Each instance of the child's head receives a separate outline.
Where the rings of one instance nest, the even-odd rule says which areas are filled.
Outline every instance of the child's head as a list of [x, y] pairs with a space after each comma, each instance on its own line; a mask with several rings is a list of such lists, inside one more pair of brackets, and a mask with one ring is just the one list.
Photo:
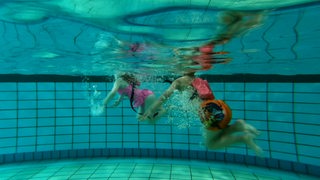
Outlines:
[[121, 78], [130, 84], [135, 84], [133, 85], [139, 86], [140, 84], [140, 82], [133, 74], [129, 73], [122, 73], [119, 77]]

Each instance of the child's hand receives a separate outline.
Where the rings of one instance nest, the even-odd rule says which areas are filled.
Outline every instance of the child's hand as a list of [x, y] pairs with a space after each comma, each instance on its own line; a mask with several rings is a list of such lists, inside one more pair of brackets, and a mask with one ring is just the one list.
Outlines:
[[99, 116], [104, 114], [106, 109], [105, 106], [99, 105], [98, 105], [91, 106], [91, 110], [90, 108], [91, 112], [91, 115], [94, 116]]
[[112, 106], [112, 107], [116, 107], [120, 104], [121, 100], [116, 100], [118, 101], [115, 101], [113, 105]]

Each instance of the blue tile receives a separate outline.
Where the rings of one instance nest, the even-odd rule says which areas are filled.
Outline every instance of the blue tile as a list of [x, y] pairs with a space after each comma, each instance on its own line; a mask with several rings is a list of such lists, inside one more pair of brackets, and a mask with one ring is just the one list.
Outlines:
[[[73, 109], [73, 114], [75, 116], [83, 116], [87, 117], [91, 115], [90, 114], [89, 108], [80, 108], [82, 109], [78, 108], [80, 109]], [[72, 113], [71, 109], [65, 109], [65, 111], [69, 110], [69, 114], [70, 114]]]
[[40, 145], [38, 143], [36, 147], [37, 151], [53, 151], [54, 149], [54, 145], [53, 144], [45, 145]]
[[53, 91], [41, 91], [37, 93], [37, 98], [41, 100], [42, 98], [42, 100], [46, 100], [50, 99], [51, 100], [55, 99], [55, 92]]
[[45, 82], [41, 83], [37, 83], [37, 90], [40, 91], [54, 91], [55, 89], [55, 83], [51, 82]]
[[[300, 156], [299, 157], [302, 162], [302, 159], [306, 159], [306, 160], [308, 159], [308, 161], [303, 163], [315, 164], [319, 164], [320, 160], [319, 155], [319, 147], [315, 147], [310, 145], [298, 145], [298, 151]], [[310, 159], [307, 158], [308, 156]], [[305, 156], [307, 157], [304, 157]]]
[[292, 133], [294, 129], [293, 126], [293, 124], [292, 123], [276, 122], [269, 121], [268, 124], [269, 122], [269, 131], [273, 131], [288, 132]]
[[122, 144], [122, 138], [123, 138], [122, 134], [107, 134], [107, 142], [120, 142], [118, 143]]
[[277, 159], [289, 161], [297, 161], [298, 158], [297, 157], [296, 150], [294, 149], [290, 149], [288, 150], [286, 151], [288, 152], [281, 152], [271, 151], [271, 157]]
[[296, 123], [295, 125], [295, 129], [296, 133], [302, 134], [313, 135], [320, 135], [319, 127], [320, 127], [319, 125], [305, 124], [300, 124]]
[[106, 142], [106, 134], [90, 134], [90, 142]]
[[17, 124], [16, 119], [4, 120], [3, 118], [1, 121], [0, 119], [1, 127], [2, 128], [16, 128], [17, 126]]
[[268, 111], [284, 112], [291, 112], [289, 113], [293, 112], [293, 104], [291, 103], [270, 103], [269, 101], [268, 106]]
[[14, 162], [14, 154], [8, 154], [4, 155], [4, 162], [7, 163]]
[[123, 127], [123, 132], [130, 133], [137, 133], [138, 131], [138, 125], [123, 125], [122, 129]]
[[292, 92], [293, 90], [293, 84], [291, 83], [269, 83], [268, 86], [268, 91], [271, 92]]
[[66, 135], [67, 134], [71, 134], [72, 132], [73, 127], [71, 126], [57, 126], [56, 129], [56, 135], [60, 135], [61, 134]]
[[46, 152], [42, 152], [43, 158], [44, 159], [51, 159], [52, 157], [51, 151], [44, 151]]
[[32, 91], [36, 89], [36, 83], [32, 82], [28, 83], [30, 82], [23, 83], [25, 82], [20, 82], [19, 84], [18, 82], [18, 87], [19, 91]]
[[37, 143], [38, 145], [42, 145], [46, 144], [47, 145], [54, 144], [54, 141], [56, 137], [51, 135], [52, 136], [39, 136], [38, 134], [37, 139]]
[[[58, 149], [59, 151], [63, 150], [67, 150], [72, 149], [72, 144], [55, 144], [54, 148], [57, 152]], [[64, 158], [63, 156], [62, 158]]]
[[55, 110], [56, 112], [56, 116], [60, 117], [73, 116], [73, 114], [72, 109], [57, 109]]
[[247, 110], [251, 110], [262, 111], [266, 111], [267, 109], [267, 103], [265, 102], [254, 102], [246, 101], [244, 109], [245, 108]]
[[72, 90], [73, 88], [73, 84], [68, 82], [68, 83], [67, 83], [60, 82], [56, 83], [56, 89], [57, 91], [62, 90]]
[[228, 162], [232, 163], [235, 162], [235, 158], [233, 154], [226, 153], [225, 156], [225, 161]]
[[171, 131], [171, 127], [160, 125], [162, 126], [156, 126], [156, 130], [157, 134], [164, 133], [170, 133]]
[[[313, 124], [320, 125], [320, 120], [319, 122], [320, 116], [320, 114], [312, 114], [300, 113], [296, 113], [295, 112], [294, 117], [296, 123], [309, 124]], [[307, 122], [306, 120], [307, 118]]]
[[74, 117], [73, 120], [73, 124], [76, 125], [88, 125], [89, 123], [89, 118], [87, 117]]
[[267, 163], [266, 158], [262, 158], [258, 157], [256, 159], [256, 165], [265, 167], [268, 165], [268, 161]]
[[[37, 120], [37, 126], [54, 126], [55, 124], [55, 119], [53, 118], [47, 117], [43, 117], [39, 116], [41, 117], [37, 118], [38, 122]], [[53, 115], [52, 117], [54, 117]]]
[[169, 158], [173, 157], [173, 154], [172, 149], [164, 149], [164, 157], [169, 157], [167, 158], [171, 157]]
[[245, 84], [243, 83], [226, 83], [225, 86], [225, 91], [244, 91], [245, 87]]
[[18, 135], [19, 137], [28, 136], [35, 136], [36, 134], [36, 129], [34, 128], [19, 128], [18, 131]]
[[60, 157], [60, 152], [58, 151], [52, 151], [51, 155], [52, 159], [59, 159]]
[[320, 95], [317, 91], [316, 93], [294, 93], [294, 101], [300, 103], [319, 103], [320, 101]]
[[291, 162], [287, 161], [279, 161], [279, 165], [280, 169], [291, 171], [293, 170], [293, 167]]
[[74, 143], [89, 142], [89, 135], [87, 134], [74, 134], [73, 137], [73, 141]]
[[[224, 98], [230, 101], [231, 100], [235, 100], [235, 101], [239, 100], [243, 100], [245, 96], [243, 95], [245, 95], [244, 92], [225, 92], [225, 94], [224, 92], [225, 96]], [[217, 99], [221, 99], [221, 97], [216, 97]]]
[[316, 114], [313, 112], [317, 112], [320, 108], [320, 103], [312, 104], [296, 103], [294, 103], [294, 108], [296, 113], [301, 113], [312, 114]]
[[[17, 152], [20, 153], [31, 153], [35, 152], [35, 148], [36, 150], [35, 146], [30, 146], [32, 145], [28, 146], [18, 146], [17, 148]], [[31, 160], [33, 159], [29, 159], [27, 160]]]
[[[207, 152], [205, 151], [198, 151], [198, 156], [197, 154], [198, 159], [202, 160], [206, 160], [207, 158]], [[223, 158], [224, 158], [224, 157], [223, 156]]]
[[89, 101], [85, 99], [86, 100], [80, 100], [74, 99], [73, 102], [73, 107], [76, 108], [84, 108], [82, 109], [86, 108], [89, 108]]
[[254, 91], [265, 92], [267, 89], [267, 83], [263, 83], [264, 82], [260, 83], [246, 83], [245, 86], [245, 90], [248, 91]]
[[1, 101], [5, 100], [10, 101], [10, 100], [13, 101], [17, 100], [17, 93], [15, 92], [1, 92], [0, 95], [0, 101]]
[[67, 144], [68, 143], [72, 143], [72, 139], [73, 135], [56, 135], [55, 138], [55, 143], [61, 144], [62, 143]]
[[36, 118], [37, 116], [37, 111], [35, 110], [18, 110], [18, 117], [21, 118]]
[[140, 157], [141, 156], [141, 152], [140, 149], [134, 148], [132, 152], [132, 155], [135, 157]]
[[90, 132], [93, 133], [101, 133], [105, 134], [107, 131], [106, 130], [106, 126], [104, 125], [91, 125], [90, 128]]
[[138, 142], [139, 138], [138, 140], [138, 134], [134, 133], [135, 134], [127, 133], [123, 136], [123, 141], [129, 141]]
[[71, 91], [56, 91], [56, 95], [55, 96], [57, 100], [71, 100], [73, 97], [73, 92]]
[[37, 107], [40, 108], [55, 108], [56, 104], [55, 106], [55, 101], [53, 100], [38, 100], [37, 103], [38, 103]]
[[292, 164], [294, 172], [303, 173], [303, 174], [307, 174], [307, 165], [301, 163], [295, 162], [292, 163]]
[[268, 101], [271, 102], [293, 102], [293, 97], [292, 93], [275, 92], [274, 93], [270, 92], [269, 92], [268, 95]]
[[238, 119], [244, 119], [242, 118], [246, 117], [246, 119], [254, 120], [267, 121], [267, 112], [263, 111], [252, 111], [248, 110], [245, 112], [245, 116], [243, 116], [240, 118]]
[[143, 133], [139, 133], [139, 141], [142, 142], [154, 142], [155, 140], [155, 135], [153, 134]]
[[[291, 143], [295, 141], [295, 137], [293, 133], [277, 132], [269, 132], [270, 139], [280, 141], [280, 142], [284, 142]], [[282, 138], [279, 138], [280, 137]]]
[[54, 133], [55, 129], [54, 127], [38, 127], [37, 130], [37, 135], [40, 136], [51, 135], [56, 134]]
[[[88, 149], [89, 147], [89, 142], [80, 142], [78, 143], [73, 143], [72, 146], [74, 149]], [[71, 148], [67, 148], [65, 149], [69, 149]]]
[[106, 116], [122, 116], [122, 109], [120, 108], [107, 108], [106, 114], [108, 115]]
[[17, 146], [19, 147], [20, 146], [26, 146], [35, 145], [36, 143], [36, 137], [18, 137], [18, 142]]
[[0, 148], [5, 147], [16, 147], [16, 137], [12, 137], [10, 138], [1, 138], [0, 141]]
[[172, 134], [172, 142], [175, 143], [189, 143], [189, 136], [188, 135], [184, 135]]
[[121, 125], [108, 125], [107, 128], [107, 133], [111, 134], [114, 133], [122, 133], [123, 131], [122, 127], [123, 128]]
[[245, 160], [246, 164], [251, 165], [256, 165], [256, 157], [252, 156], [245, 156]]
[[7, 138], [16, 137], [17, 135], [17, 129], [15, 128], [11, 128], [9, 129], [1, 129], [0, 132], [0, 138]]
[[14, 161], [24, 161], [25, 160], [24, 157], [24, 153], [17, 153], [15, 154], [14, 155]]
[[73, 108], [73, 105], [72, 100], [56, 100], [55, 102], [56, 108]]
[[293, 123], [293, 115], [295, 115], [290, 112], [267, 112], [268, 114], [268, 120], [271, 121], [277, 121], [284, 122]]
[[107, 125], [106, 124], [106, 117], [91, 117], [90, 120], [90, 124], [95, 125], [97, 125], [98, 127], [98, 124], [101, 129], [102, 129], [103, 126], [100, 125]]
[[39, 103], [39, 102], [34, 100], [24, 100], [22, 101], [18, 101], [18, 109], [31, 109], [42, 108], [42, 106], [40, 106], [40, 104], [37, 105], [37, 102]]
[[51, 118], [55, 117], [55, 109], [38, 109], [37, 114], [38, 117], [41, 118], [46, 118], [44, 117], [50, 118], [51, 116]]
[[274, 168], [274, 169], [278, 169], [279, 167], [279, 160], [276, 159], [266, 158], [267, 163], [267, 167]]
[[[24, 100], [36, 100], [37, 98], [37, 93], [33, 91], [28, 92], [20, 91], [18, 93], [18, 99], [19, 101]], [[11, 96], [14, 97], [16, 97], [16, 95]], [[17, 99], [15, 98], [11, 100]], [[10, 95], [9, 93], [8, 95]]]
[[170, 142], [171, 144], [171, 135], [169, 134], [156, 134], [156, 142], [166, 142], [166, 143]]
[[266, 99], [267, 97], [265, 92], [246, 92], [244, 98], [245, 96], [245, 101], [266, 101]]
[[308, 174], [309, 174], [319, 177], [320, 175], [319, 166], [315, 165], [316, 166], [310, 165], [309, 164], [307, 170], [308, 168]]
[[72, 117], [56, 117], [56, 121], [55, 119], [56, 123], [56, 126], [63, 126], [64, 124], [64, 126], [68, 125], [72, 125], [73, 124], [73, 120]]
[[1, 111], [4, 110], [8, 109], [9, 111], [11, 109], [16, 110], [17, 108], [17, 101], [1, 101], [0, 105], [0, 109]]
[[320, 88], [320, 83], [295, 83], [294, 88], [295, 92], [300, 92], [305, 93], [309, 92], [313, 93], [315, 92], [319, 92]]
[[43, 157], [42, 152], [34, 152], [34, 160], [43, 160], [43, 158], [42, 155]]
[[12, 82], [8, 83], [2, 82], [0, 84], [0, 91], [16, 91], [17, 89], [17, 83], [13, 82], [11, 83]]

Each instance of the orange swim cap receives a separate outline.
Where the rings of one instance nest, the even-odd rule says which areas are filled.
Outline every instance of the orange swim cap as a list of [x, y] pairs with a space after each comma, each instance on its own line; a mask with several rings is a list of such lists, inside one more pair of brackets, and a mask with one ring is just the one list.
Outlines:
[[214, 130], [214, 131], [226, 128], [231, 120], [232, 116], [232, 112], [228, 105], [223, 102], [225, 101], [219, 100], [207, 100], [203, 102], [202, 101], [200, 116], [202, 124], [209, 130]]

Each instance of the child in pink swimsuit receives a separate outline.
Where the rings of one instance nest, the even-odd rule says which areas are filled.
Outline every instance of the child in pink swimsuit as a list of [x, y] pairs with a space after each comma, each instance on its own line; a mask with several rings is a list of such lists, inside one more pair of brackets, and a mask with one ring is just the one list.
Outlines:
[[[139, 89], [140, 83], [133, 74], [125, 73], [124, 74], [118, 75], [115, 78], [115, 82], [112, 89], [104, 100], [104, 106], [107, 107], [107, 105], [116, 94], [118, 93], [120, 96], [113, 106], [117, 106], [122, 100], [124, 97], [128, 97], [130, 100], [131, 105], [133, 110], [137, 112], [137, 118], [140, 120], [145, 111], [154, 103], [157, 99], [152, 91], [147, 89]], [[164, 113], [164, 109], [162, 107], [158, 109], [158, 110], [152, 117], [150, 116], [149, 115], [148, 120], [153, 121], [157, 119], [161, 116], [160, 114]], [[135, 110], [135, 108], [138, 108], [138, 111]]]

